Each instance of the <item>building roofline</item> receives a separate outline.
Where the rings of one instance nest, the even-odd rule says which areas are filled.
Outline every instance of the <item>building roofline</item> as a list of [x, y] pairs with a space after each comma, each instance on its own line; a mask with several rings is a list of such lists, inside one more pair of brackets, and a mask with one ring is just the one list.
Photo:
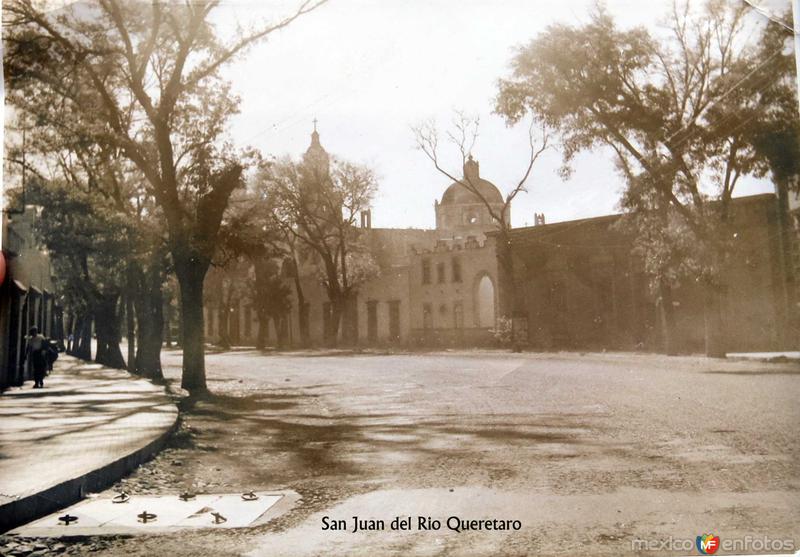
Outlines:
[[[529, 232], [534, 230], [543, 232], [550, 231], [555, 231], [568, 225], [570, 226], [590, 223], [599, 224], [616, 220], [631, 213], [615, 213], [611, 214], [579, 219], [567, 220], [539, 225], [511, 228], [511, 234]], [[738, 197], [731, 198], [732, 205], [739, 205], [756, 203], [776, 199], [775, 193], [762, 193]], [[491, 231], [486, 235], [496, 235], [497, 231]]]

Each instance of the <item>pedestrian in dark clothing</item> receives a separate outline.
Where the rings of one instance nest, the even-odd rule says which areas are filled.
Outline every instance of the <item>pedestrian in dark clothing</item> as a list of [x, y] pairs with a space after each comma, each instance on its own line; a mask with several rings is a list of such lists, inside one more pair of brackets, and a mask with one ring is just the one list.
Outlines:
[[43, 381], [48, 369], [48, 345], [47, 341], [43, 335], [40, 335], [36, 326], [30, 328], [25, 350], [23, 362], [27, 361], [33, 372], [34, 380], [34, 388], [43, 388]]

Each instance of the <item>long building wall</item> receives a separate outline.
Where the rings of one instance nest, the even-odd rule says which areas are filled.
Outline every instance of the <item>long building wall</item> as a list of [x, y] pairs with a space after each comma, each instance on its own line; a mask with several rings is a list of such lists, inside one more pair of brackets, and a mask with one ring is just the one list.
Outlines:
[[[652, 293], [641, 261], [632, 254], [633, 240], [617, 225], [620, 215], [595, 218], [512, 230], [512, 240], [517, 298], [515, 324], [520, 317], [526, 329], [524, 341], [531, 350], [587, 349], [661, 350], [664, 334], [657, 297]], [[376, 229], [365, 231], [365, 238], [381, 270], [378, 276], [360, 286], [355, 302], [358, 345], [382, 345], [475, 346], [494, 344], [492, 330], [498, 316], [498, 266], [493, 237], [443, 238], [441, 231]], [[724, 277], [723, 313], [730, 350], [775, 350], [790, 347], [782, 330], [786, 320], [781, 318], [785, 277], [781, 262], [775, 197], [769, 194], [736, 199], [732, 205], [732, 220], [735, 237]], [[672, 303], [676, 322], [675, 345], [683, 352], [699, 353], [704, 351], [705, 293], [699, 285], [684, 281], [673, 293]], [[324, 309], [328, 300], [316, 272], [306, 271], [301, 280], [308, 305], [310, 344], [324, 345]], [[239, 343], [253, 345], [259, 332], [255, 311], [246, 309], [247, 300], [231, 316], [238, 320]], [[287, 280], [293, 295], [287, 342], [296, 346], [300, 340], [298, 308], [292, 281]], [[219, 338], [213, 304], [207, 306], [207, 336], [212, 342]], [[277, 345], [277, 331], [270, 325], [268, 344]]]
[[[514, 230], [512, 238], [517, 283], [523, 285], [521, 304], [528, 322], [528, 342], [532, 349], [625, 349], [660, 350], [664, 334], [655, 295], [651, 293], [640, 261], [631, 254], [634, 240], [615, 226], [621, 217], [611, 216]], [[723, 321], [726, 325], [726, 343], [730, 351], [764, 351], [790, 348], [781, 337], [781, 299], [776, 295], [785, 279], [778, 254], [777, 204], [772, 194], [734, 199], [730, 210], [733, 233], [730, 258], [723, 271]], [[683, 352], [703, 352], [705, 336], [705, 290], [701, 285], [684, 280], [673, 293], [673, 306], [676, 323], [675, 345]]]

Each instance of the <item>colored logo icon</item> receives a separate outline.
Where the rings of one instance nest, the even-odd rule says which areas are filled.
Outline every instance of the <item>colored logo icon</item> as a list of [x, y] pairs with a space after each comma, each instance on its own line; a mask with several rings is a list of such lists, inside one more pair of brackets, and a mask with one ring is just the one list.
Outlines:
[[704, 555], [711, 555], [717, 552], [720, 546], [720, 538], [711, 534], [705, 534], [696, 537], [696, 546], [699, 552]]

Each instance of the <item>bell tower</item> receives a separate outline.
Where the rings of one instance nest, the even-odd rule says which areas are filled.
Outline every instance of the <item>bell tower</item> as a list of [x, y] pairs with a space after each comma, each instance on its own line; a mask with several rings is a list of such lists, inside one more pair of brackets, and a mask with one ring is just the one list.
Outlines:
[[311, 141], [310, 145], [303, 156], [303, 162], [316, 174], [320, 176], [327, 176], [329, 173], [330, 161], [330, 157], [321, 144], [319, 134], [317, 130], [317, 118], [313, 119], [313, 131], [311, 135]]

